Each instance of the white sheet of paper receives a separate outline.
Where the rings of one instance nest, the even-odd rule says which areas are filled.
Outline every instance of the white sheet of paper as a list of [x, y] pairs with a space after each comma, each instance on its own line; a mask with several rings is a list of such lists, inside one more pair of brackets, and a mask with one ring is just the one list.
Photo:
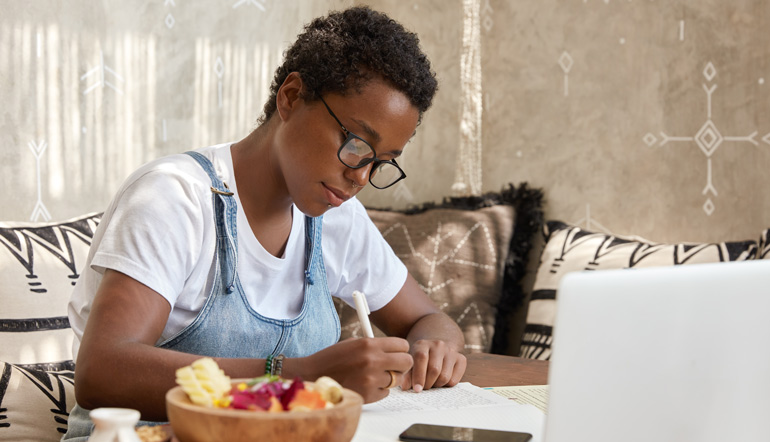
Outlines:
[[548, 385], [535, 385], [531, 386], [508, 386], [484, 388], [506, 398], [521, 404], [530, 404], [540, 409], [543, 413], [547, 413], [547, 408], [549, 393]]
[[518, 404], [506, 398], [468, 383], [461, 383], [454, 387], [433, 389], [417, 393], [393, 389], [387, 398], [375, 403], [364, 405], [360, 421], [353, 442], [397, 442], [399, 434], [413, 423], [422, 423], [488, 429], [525, 432], [533, 435], [532, 442], [541, 442], [545, 418], [544, 413], [533, 406]]
[[392, 389], [388, 397], [375, 403], [365, 405], [363, 410], [402, 412], [422, 410], [439, 410], [464, 408], [508, 403], [507, 399], [497, 395], [466, 382], [451, 388], [436, 388], [417, 393], [412, 390], [404, 391], [399, 388]]

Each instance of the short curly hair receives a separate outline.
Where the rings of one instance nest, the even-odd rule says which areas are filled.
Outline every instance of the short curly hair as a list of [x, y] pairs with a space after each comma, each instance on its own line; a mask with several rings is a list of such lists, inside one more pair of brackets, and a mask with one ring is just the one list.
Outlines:
[[407, 96], [410, 101], [419, 111], [420, 118], [430, 106], [438, 87], [435, 73], [431, 69], [430, 62], [419, 46], [419, 37], [386, 15], [363, 5], [332, 13], [325, 17], [317, 18], [306, 26], [293, 45], [286, 50], [283, 63], [276, 71], [270, 90], [270, 96], [259, 119], [260, 125], [269, 120], [276, 110], [276, 98], [278, 90], [290, 73], [298, 72], [306, 88], [302, 96], [305, 101], [317, 100], [319, 95], [332, 92], [344, 94], [351, 89], [358, 91], [372, 78], [382, 78]]

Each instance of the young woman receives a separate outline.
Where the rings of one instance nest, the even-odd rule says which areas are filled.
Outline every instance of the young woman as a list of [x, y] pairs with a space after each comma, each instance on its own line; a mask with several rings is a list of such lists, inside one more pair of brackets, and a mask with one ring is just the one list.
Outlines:
[[[464, 373], [463, 336], [456, 324], [433, 305], [384, 240], [355, 196], [367, 184], [386, 189], [405, 176], [396, 162], [432, 101], [438, 84], [416, 36], [385, 15], [361, 6], [313, 20], [286, 53], [283, 65], [278, 68], [259, 127], [240, 142], [213, 146], [151, 162], [130, 175], [106, 210], [93, 241], [86, 268], [70, 302], [70, 320], [76, 335], [76, 406], [71, 414], [66, 441], [85, 437], [93, 430], [87, 411], [97, 407], [126, 407], [140, 410], [144, 421], [166, 420], [164, 393], [174, 385], [174, 371], [204, 355], [214, 357], [226, 374], [237, 379], [265, 374], [266, 366], [281, 367], [283, 377], [313, 380], [325, 374], [363, 395], [366, 402], [380, 400], [395, 385], [416, 390], [455, 385]], [[339, 342], [340, 324], [330, 296], [335, 296], [352, 305], [353, 290], [365, 292], [372, 313], [370, 319], [390, 337], [353, 339]]]

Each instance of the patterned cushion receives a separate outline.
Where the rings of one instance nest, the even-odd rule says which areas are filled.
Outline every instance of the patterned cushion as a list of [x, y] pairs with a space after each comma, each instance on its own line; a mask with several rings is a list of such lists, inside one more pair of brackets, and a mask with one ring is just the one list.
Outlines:
[[40, 369], [73, 369], [71, 344], [74, 338], [67, 316], [67, 306], [73, 286], [85, 261], [94, 231], [100, 219], [101, 214], [92, 214], [62, 222], [50, 223], [0, 223], [0, 306], [0, 360], [22, 364], [37, 364]]
[[[508, 316], [524, 299], [520, 284], [532, 237], [539, 228], [542, 219], [541, 204], [542, 194], [540, 190], [529, 189], [524, 182], [517, 188], [511, 186], [499, 193], [489, 193], [480, 197], [448, 198], [441, 205], [429, 204], [403, 212], [386, 210], [368, 209], [369, 216], [421, 286], [441, 310], [457, 322], [464, 332], [467, 350], [474, 352], [482, 351], [503, 352], [507, 347]], [[342, 339], [353, 336], [362, 336], [354, 309], [337, 301], [342, 324]]]
[[658, 244], [636, 238], [623, 238], [608, 234], [591, 232], [557, 221], [550, 221], [544, 225], [545, 245], [531, 296], [520, 356], [538, 359], [549, 359], [551, 354], [552, 333], [556, 304], [556, 290], [561, 279], [566, 273], [576, 271], [647, 267], [744, 260], [753, 259], [757, 253], [757, 243], [752, 241], [705, 243]]
[[71, 371], [43, 371], [21, 365], [16, 365], [0, 362], [0, 441], [59, 441], [67, 429], [67, 419], [75, 401], [73, 380], [75, 374]]
[[770, 229], [767, 229], [761, 233], [760, 239], [757, 259], [770, 259]]

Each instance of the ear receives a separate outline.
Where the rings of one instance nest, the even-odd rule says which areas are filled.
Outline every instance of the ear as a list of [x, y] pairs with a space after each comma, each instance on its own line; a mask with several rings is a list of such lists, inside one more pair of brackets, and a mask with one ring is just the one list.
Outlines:
[[281, 119], [285, 121], [298, 104], [302, 101], [302, 97], [301, 97], [304, 86], [304, 84], [298, 72], [291, 72], [286, 78], [283, 83], [279, 88], [276, 97], [276, 108]]

